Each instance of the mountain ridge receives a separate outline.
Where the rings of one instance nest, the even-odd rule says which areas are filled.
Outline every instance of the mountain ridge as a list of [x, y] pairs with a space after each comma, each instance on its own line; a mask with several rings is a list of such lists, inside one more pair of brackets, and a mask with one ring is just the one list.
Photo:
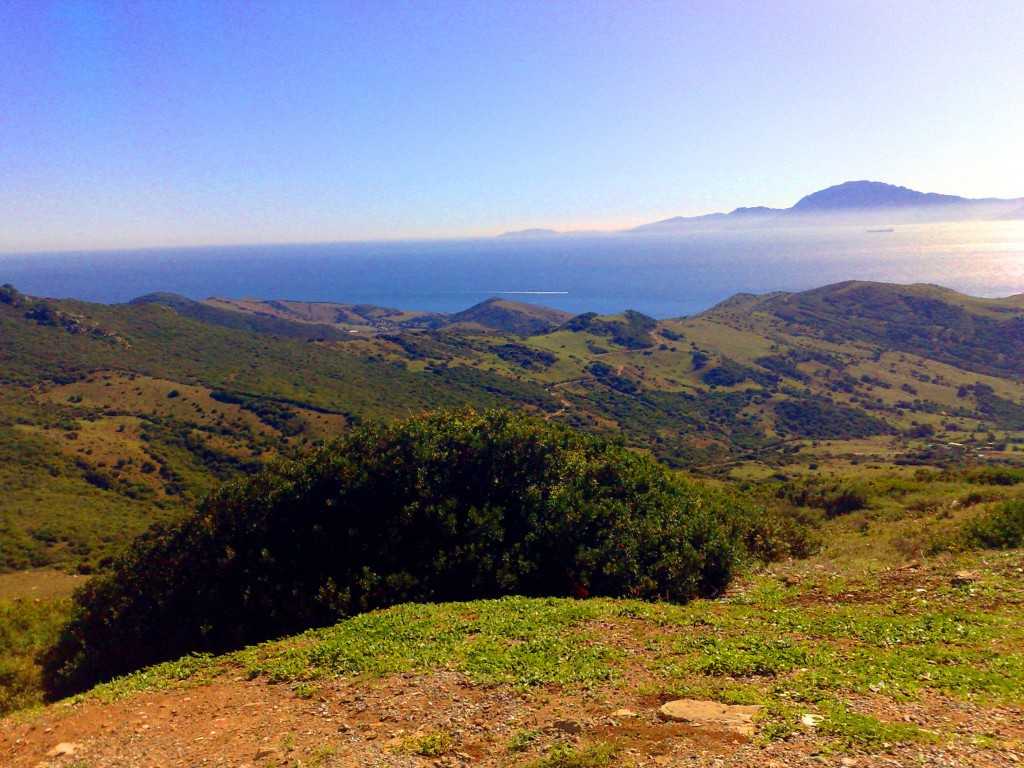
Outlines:
[[680, 216], [640, 225], [625, 231], [631, 233], [653, 233], [677, 231], [708, 223], [733, 224], [802, 223], [816, 216], [843, 216], [882, 223], [903, 223], [926, 221], [989, 219], [993, 220], [1014, 219], [1024, 215], [1024, 198], [986, 198], [974, 199], [953, 195], [921, 192], [904, 187], [877, 181], [861, 180], [844, 182], [806, 195], [789, 208], [739, 207], [728, 213], [711, 213], [688, 217]]

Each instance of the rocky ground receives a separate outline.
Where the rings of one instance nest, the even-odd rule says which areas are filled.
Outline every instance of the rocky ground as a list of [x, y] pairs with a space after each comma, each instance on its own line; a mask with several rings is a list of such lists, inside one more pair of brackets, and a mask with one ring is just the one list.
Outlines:
[[972, 707], [936, 699], [881, 710], [877, 703], [859, 702], [859, 707], [882, 719], [940, 726], [951, 735], [935, 744], [882, 748], [873, 754], [831, 750], [812, 725], [790, 740], [770, 742], [749, 733], [749, 718], [730, 722], [685, 722], [666, 720], [659, 699], [622, 697], [623, 686], [569, 696], [552, 689], [521, 694], [506, 689], [477, 687], [455, 672], [422, 676], [407, 674], [372, 680], [338, 680], [320, 685], [312, 695], [258, 680], [237, 679], [177, 690], [140, 693], [115, 703], [89, 699], [10, 719], [0, 724], [0, 763], [11, 768], [169, 768], [173, 766], [223, 766], [261, 768], [275, 766], [583, 766], [587, 765], [765, 767], [774, 766], [1012, 766], [1024, 763], [1024, 748], [1008, 749], [1007, 744], [1024, 745], [1024, 708]]

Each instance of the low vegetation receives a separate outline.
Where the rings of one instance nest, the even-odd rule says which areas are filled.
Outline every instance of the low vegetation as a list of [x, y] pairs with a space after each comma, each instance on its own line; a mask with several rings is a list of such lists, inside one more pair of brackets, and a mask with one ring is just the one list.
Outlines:
[[41, 674], [38, 658], [55, 641], [60, 627], [66, 619], [69, 605], [67, 599], [39, 599], [9, 598], [0, 596], [0, 717], [15, 710], [39, 704], [42, 699]]
[[474, 599], [508, 594], [625, 596], [681, 602], [722, 592], [745, 557], [778, 558], [807, 545], [798, 526], [781, 522], [735, 497], [673, 476], [653, 461], [616, 443], [541, 424], [507, 412], [443, 412], [388, 426], [363, 426], [299, 463], [277, 466], [209, 497], [194, 514], [176, 526], [147, 535], [76, 596], [74, 616], [46, 660], [47, 684], [53, 695], [66, 695], [113, 676], [189, 652], [229, 650], [256, 641], [330, 623], [342, 616], [402, 602]]
[[[766, 707], [757, 722], [763, 742], [817, 739], [819, 751], [883, 753], [903, 744], [924, 745], [963, 738], [961, 726], [949, 720], [930, 723], [924, 714], [931, 707], [944, 714], [969, 707], [1013, 707], [1024, 697], [1024, 666], [1017, 651], [1024, 640], [1024, 607], [1017, 584], [1024, 561], [1020, 552], [1005, 552], [985, 559], [971, 553], [915, 567], [870, 573], [813, 563], [783, 565], [737, 582], [727, 599], [698, 599], [684, 605], [604, 598], [584, 599], [518, 597], [427, 605], [408, 604], [367, 613], [291, 638], [254, 646], [225, 656], [189, 656], [98, 687], [93, 695], [116, 699], [144, 690], [192, 686], [238, 674], [292, 687], [298, 697], [334, 679], [359, 677], [368, 685], [397, 676], [410, 686], [418, 675], [457, 672], [472, 686], [506, 687], [540, 703], [559, 691], [576, 703], [648, 699], [693, 698]], [[529, 729], [516, 732], [506, 749], [540, 766], [614, 745], [561, 740], [552, 730]], [[419, 754], [448, 745], [458, 735], [426, 733], [400, 745]]]
[[1024, 546], [1024, 499], [1018, 498], [1001, 503], [983, 514], [967, 520], [954, 534], [934, 542], [932, 552], [939, 552], [945, 549], [958, 550], [983, 549], [1016, 549]]

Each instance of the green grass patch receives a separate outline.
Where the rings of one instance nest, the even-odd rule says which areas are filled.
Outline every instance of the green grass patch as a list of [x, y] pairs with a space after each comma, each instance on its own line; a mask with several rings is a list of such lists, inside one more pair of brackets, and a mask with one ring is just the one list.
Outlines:
[[579, 601], [512, 597], [494, 601], [404, 606], [354, 617], [330, 628], [308, 632], [293, 643], [264, 645], [238, 652], [234, 657], [250, 675], [261, 675], [274, 682], [363, 674], [381, 675], [444, 668], [465, 672], [476, 683], [526, 687], [545, 684], [591, 685], [614, 678], [621, 651], [600, 643], [600, 637], [585, 624], [602, 616], [609, 601]]
[[613, 765], [619, 750], [614, 744], [599, 742], [579, 747], [555, 741], [548, 749], [544, 756], [527, 764], [527, 768], [600, 768], [604, 766]]
[[886, 723], [874, 717], [858, 713], [844, 706], [836, 706], [829, 709], [817, 727], [818, 732], [830, 738], [833, 747], [841, 750], [848, 749], [869, 750], [874, 752], [886, 750], [900, 743], [913, 742], [923, 743], [936, 741], [938, 736], [913, 724], [901, 723]]

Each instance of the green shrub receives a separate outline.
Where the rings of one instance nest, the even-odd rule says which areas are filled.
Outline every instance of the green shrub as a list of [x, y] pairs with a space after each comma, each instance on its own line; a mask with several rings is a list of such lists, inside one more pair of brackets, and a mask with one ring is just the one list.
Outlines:
[[212, 495], [188, 518], [172, 528], [145, 535], [114, 563], [110, 573], [93, 579], [76, 595], [73, 616], [44, 661], [46, 686], [52, 696], [64, 695], [143, 666], [197, 651], [220, 652], [337, 621], [339, 617], [400, 602], [478, 599], [510, 594], [566, 596], [604, 595], [681, 601], [722, 591], [743, 555], [748, 532], [761, 515], [738, 500], [674, 477], [651, 459], [617, 444], [501, 411], [478, 415], [468, 410], [438, 413], [386, 426], [362, 426], [303, 461], [270, 469]]
[[41, 703], [43, 694], [40, 685], [39, 668], [34, 658], [53, 641], [66, 614], [67, 603], [66, 599], [28, 601], [0, 599], [0, 718], [17, 709]]
[[1024, 498], [1005, 502], [987, 513], [966, 522], [960, 533], [964, 549], [1009, 549], [1021, 547], [1024, 542]]
[[1024, 482], [1024, 470], [1014, 467], [983, 467], [970, 472], [967, 476], [967, 481], [976, 484], [1006, 486], [1015, 485]]
[[843, 481], [814, 477], [783, 482], [777, 489], [775, 494], [776, 498], [787, 501], [798, 506], [814, 508], [823, 510], [828, 518], [832, 518], [863, 509], [869, 505], [870, 493], [864, 485], [855, 481]]

